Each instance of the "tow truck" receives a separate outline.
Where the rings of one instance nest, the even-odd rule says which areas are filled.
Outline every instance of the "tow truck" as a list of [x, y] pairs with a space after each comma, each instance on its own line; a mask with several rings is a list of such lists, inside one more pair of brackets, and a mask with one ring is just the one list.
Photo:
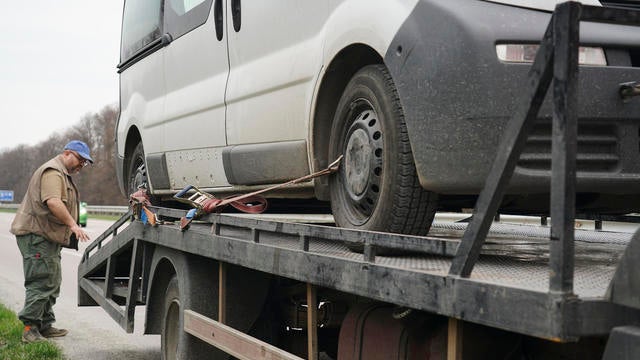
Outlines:
[[[298, 223], [211, 213], [194, 217], [185, 228], [180, 222], [191, 210], [151, 206], [142, 212], [136, 206], [87, 247], [78, 269], [79, 306], [100, 306], [128, 332], [133, 332], [136, 307], [146, 306], [145, 334], [160, 334], [163, 359], [224, 359], [230, 356], [241, 359], [475, 359], [494, 358], [517, 359], [640, 359], [640, 233], [575, 229], [575, 198], [576, 108], [581, 100], [576, 92], [579, 21], [611, 22], [640, 25], [638, 12], [586, 6], [571, 1], [557, 7], [537, 53], [520, 104], [504, 131], [501, 146], [472, 214], [466, 222], [435, 223], [426, 237], [347, 229], [325, 224]], [[501, 199], [549, 87], [553, 88], [553, 133], [550, 226], [507, 224], [495, 221]], [[637, 81], [621, 84], [619, 96], [626, 99], [639, 94]], [[628, 215], [617, 219], [637, 222], [638, 216]], [[593, 216], [597, 223], [605, 218]]]

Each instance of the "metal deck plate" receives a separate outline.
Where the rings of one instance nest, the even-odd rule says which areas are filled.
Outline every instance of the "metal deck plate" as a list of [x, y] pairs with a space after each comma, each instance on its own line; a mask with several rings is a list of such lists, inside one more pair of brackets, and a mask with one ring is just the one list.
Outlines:
[[[482, 254], [471, 275], [469, 280], [546, 293], [549, 288], [549, 269], [548, 265], [549, 245], [549, 228], [540, 226], [494, 223], [483, 248]], [[576, 230], [576, 258], [574, 278], [574, 292], [580, 299], [604, 298], [608, 285], [614, 274], [617, 263], [632, 235], [628, 233]], [[425, 254], [406, 254], [390, 256], [378, 255], [375, 261], [377, 265], [427, 273], [439, 276], [447, 276], [452, 258]], [[363, 255], [352, 251], [342, 242], [310, 238], [308, 252], [355, 261], [364, 261]], [[467, 223], [452, 223], [440, 222], [433, 225], [428, 235], [449, 240], [459, 240], [466, 229]], [[261, 231], [259, 242], [264, 245], [288, 249], [299, 249], [299, 239], [295, 236], [289, 236]], [[219, 235], [242, 239], [246, 239], [250, 236], [248, 230], [223, 227]]]

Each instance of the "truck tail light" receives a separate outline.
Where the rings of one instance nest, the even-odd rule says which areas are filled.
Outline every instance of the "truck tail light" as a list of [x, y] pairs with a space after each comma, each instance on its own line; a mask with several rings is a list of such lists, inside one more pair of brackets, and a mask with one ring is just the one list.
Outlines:
[[[499, 60], [506, 62], [527, 63], [533, 62], [537, 51], [540, 45], [535, 44], [498, 44], [496, 47], [496, 52]], [[599, 47], [580, 47], [578, 60], [580, 65], [601, 66], [606, 66], [607, 64], [605, 54], [603, 49]]]

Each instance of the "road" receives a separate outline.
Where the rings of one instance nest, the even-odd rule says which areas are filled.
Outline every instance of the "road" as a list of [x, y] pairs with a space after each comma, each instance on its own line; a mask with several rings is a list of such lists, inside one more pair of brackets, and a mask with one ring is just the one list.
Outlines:
[[[61, 346], [67, 359], [72, 360], [80, 359], [103, 360], [119, 359], [136, 360], [145, 360], [160, 359], [160, 337], [156, 335], [141, 335], [144, 322], [144, 309], [140, 306], [136, 312], [134, 334], [128, 334], [121, 328], [99, 307], [77, 307], [77, 267], [83, 250], [87, 243], [82, 243], [79, 250], [62, 249], [62, 283], [61, 294], [54, 308], [57, 319], [56, 327], [66, 328], [70, 331], [66, 337], [53, 340]], [[0, 213], [0, 284], [0, 302], [17, 312], [22, 308], [24, 298], [23, 277], [21, 257], [15, 238], [9, 231], [10, 225], [14, 215], [9, 213]], [[86, 229], [92, 239], [96, 238], [113, 222], [89, 219]]]

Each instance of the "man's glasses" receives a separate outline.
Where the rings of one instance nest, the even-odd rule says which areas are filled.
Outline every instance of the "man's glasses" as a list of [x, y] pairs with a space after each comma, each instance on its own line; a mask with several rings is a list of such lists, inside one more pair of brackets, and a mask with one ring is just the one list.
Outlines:
[[79, 160], [82, 167], [85, 167], [90, 164], [89, 160], [87, 160], [83, 158], [75, 152], [72, 151], [71, 153]]

